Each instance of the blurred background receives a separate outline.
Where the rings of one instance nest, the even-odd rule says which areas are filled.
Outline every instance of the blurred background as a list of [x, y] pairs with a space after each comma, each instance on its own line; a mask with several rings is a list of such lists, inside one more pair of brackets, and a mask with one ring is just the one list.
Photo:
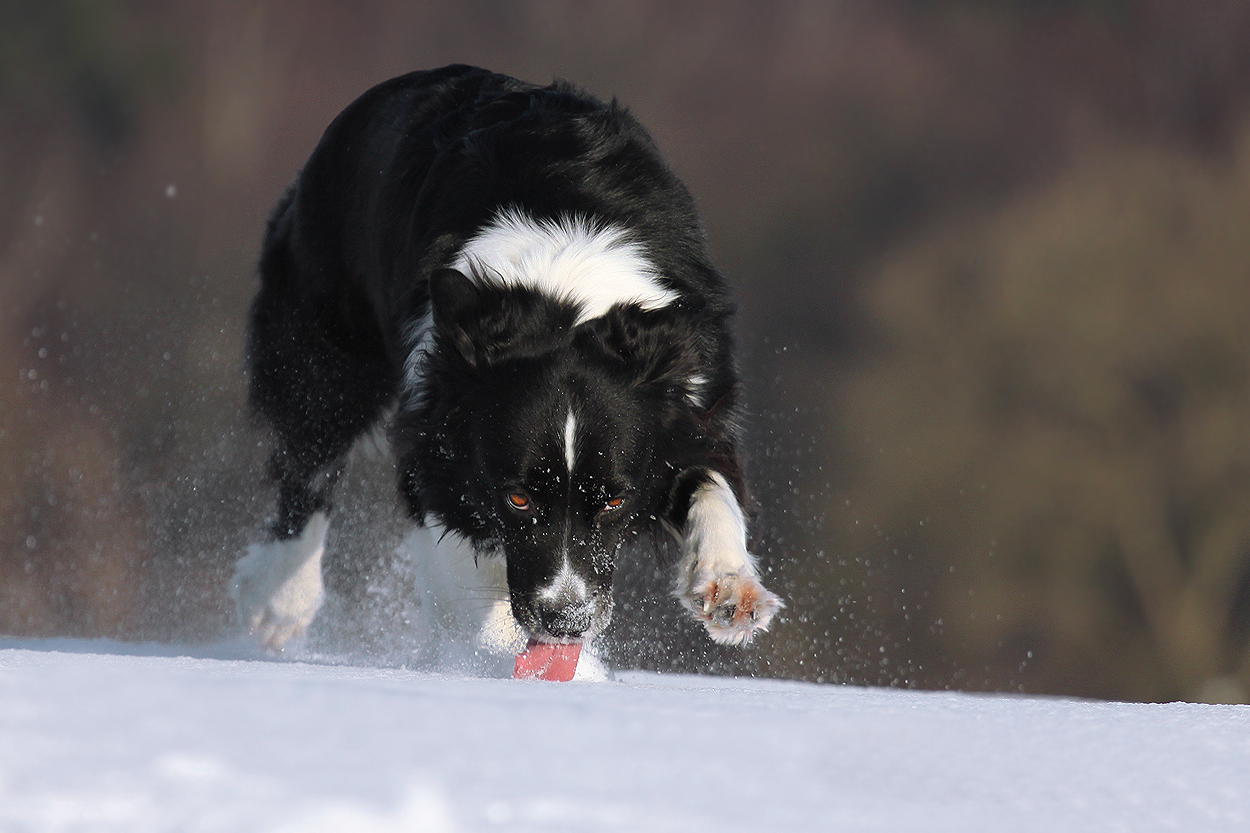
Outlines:
[[[1250, 696], [1250, 9], [1241, 0], [1019, 0], [448, 2], [2, 0], [0, 4], [0, 634], [211, 643], [237, 631], [224, 589], [235, 557], [265, 527], [273, 496], [261, 477], [268, 441], [247, 416], [240, 352], [266, 214], [335, 114], [368, 86], [411, 69], [468, 61], [539, 83], [561, 76], [634, 109], [700, 202], [714, 255], [738, 293], [741, 354], [753, 414], [751, 460], [762, 560], [788, 603], [783, 622], [744, 651], [711, 646], [679, 613], [652, 551], [626, 559], [611, 647], [618, 665], [879, 685], [1242, 702]], [[355, 568], [334, 590], [325, 618], [383, 662], [403, 662], [403, 586], [391, 554], [402, 530], [385, 461], [353, 464], [335, 539]]]

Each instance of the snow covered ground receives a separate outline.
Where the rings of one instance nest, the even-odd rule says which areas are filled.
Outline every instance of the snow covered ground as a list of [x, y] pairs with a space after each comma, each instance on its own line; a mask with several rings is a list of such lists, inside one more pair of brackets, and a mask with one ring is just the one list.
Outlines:
[[584, 684], [460, 678], [405, 671], [231, 658], [229, 649], [178, 657], [176, 649], [89, 642], [0, 640], [0, 830], [7, 831], [663, 831], [1250, 831], [1250, 706], [1148, 705], [823, 686], [775, 681], [624, 674], [614, 683]]

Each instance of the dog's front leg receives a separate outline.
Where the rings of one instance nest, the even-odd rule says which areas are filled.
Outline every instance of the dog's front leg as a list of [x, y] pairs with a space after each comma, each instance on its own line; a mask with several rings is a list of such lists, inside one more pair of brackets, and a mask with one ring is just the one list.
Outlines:
[[721, 474], [709, 471], [705, 481], [695, 488], [681, 536], [682, 557], [678, 566], [676, 593], [679, 599], [706, 628], [714, 641], [725, 644], [743, 644], [750, 641], [756, 632], [766, 630], [775, 613], [784, 606], [780, 597], [766, 589], [761, 582], [755, 558], [747, 549], [745, 518], [731, 487]]

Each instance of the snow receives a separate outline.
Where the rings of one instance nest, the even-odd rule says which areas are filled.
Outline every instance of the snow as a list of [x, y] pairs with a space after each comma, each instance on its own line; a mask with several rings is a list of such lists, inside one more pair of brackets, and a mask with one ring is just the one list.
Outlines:
[[265, 660], [224, 645], [178, 657], [181, 649], [63, 640], [0, 640], [0, 831], [643, 831], [1250, 831], [1250, 706], [1154, 705], [846, 687], [777, 681], [623, 673], [613, 682], [589, 684], [466, 678], [411, 671]]

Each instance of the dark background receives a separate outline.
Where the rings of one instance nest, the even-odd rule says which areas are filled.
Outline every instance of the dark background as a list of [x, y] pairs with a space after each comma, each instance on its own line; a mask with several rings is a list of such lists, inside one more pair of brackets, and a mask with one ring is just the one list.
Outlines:
[[[0, 633], [194, 642], [219, 640], [237, 628], [224, 591], [234, 558], [263, 528], [272, 497], [261, 478], [267, 440], [246, 418], [240, 345], [266, 213], [336, 113], [366, 87], [407, 70], [467, 61], [538, 82], [562, 76], [633, 108], [700, 201], [714, 255], [738, 291], [742, 359], [754, 416], [752, 456], [762, 559], [788, 604], [783, 622], [745, 651], [713, 648], [679, 614], [648, 550], [627, 562], [613, 648], [618, 663], [654, 668], [747, 672], [822, 681], [1076, 694], [1116, 698], [1245, 701], [1250, 693], [1250, 3], [1233, 0], [670, 2], [137, 2], [2, 0], [0, 21]], [[359, 567], [356, 580], [337, 587], [326, 616], [383, 661], [403, 661], [402, 584], [383, 577], [399, 533], [385, 462], [353, 466], [344, 520], [335, 539]]]

